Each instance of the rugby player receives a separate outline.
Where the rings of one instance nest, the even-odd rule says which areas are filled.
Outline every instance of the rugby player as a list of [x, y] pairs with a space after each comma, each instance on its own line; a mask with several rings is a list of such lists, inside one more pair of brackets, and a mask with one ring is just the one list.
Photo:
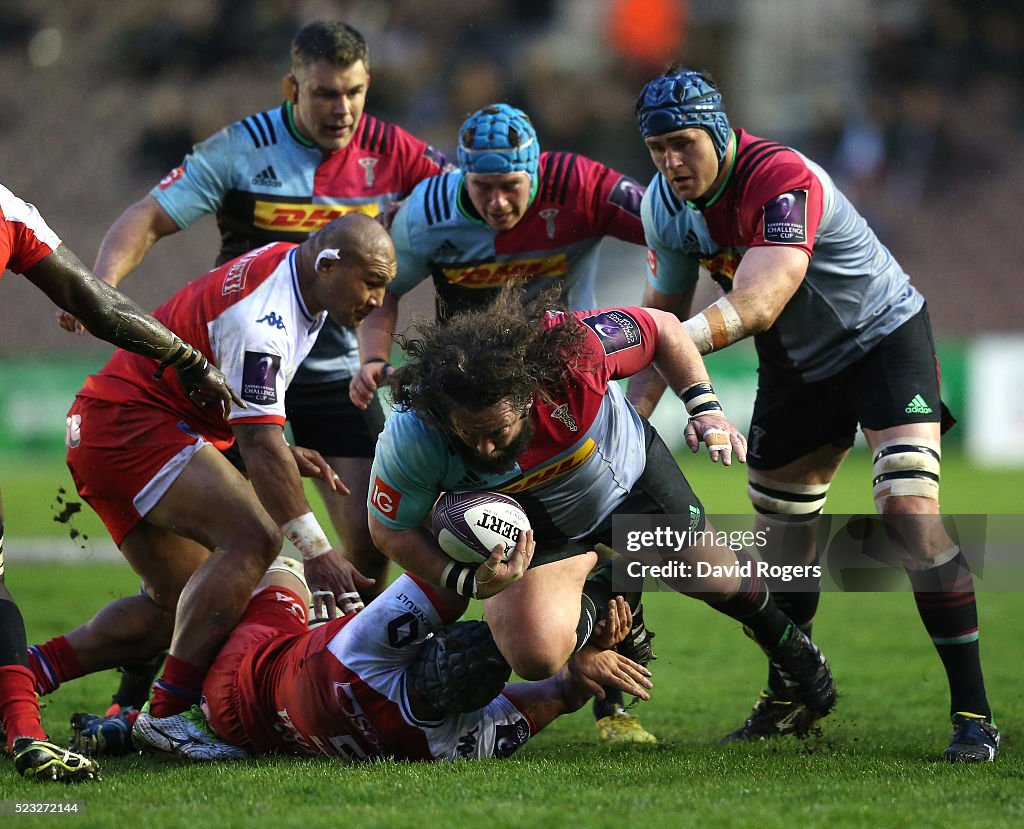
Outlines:
[[[251, 592], [288, 537], [304, 557], [306, 575], [313, 587], [336, 596], [340, 608], [358, 601], [357, 587], [369, 584], [329, 541], [308, 507], [299, 473], [317, 474], [339, 489], [345, 488], [320, 455], [289, 447], [284, 437], [286, 389], [329, 314], [340, 324], [353, 328], [379, 304], [396, 267], [390, 236], [376, 220], [355, 212], [336, 219], [302, 244], [272, 243], [235, 259], [179, 290], [155, 315], [174, 329], [191, 335], [238, 386], [247, 408], [233, 411], [227, 423], [213, 408], [195, 409], [172, 375], [151, 383], [151, 370], [140, 357], [119, 353], [85, 383], [69, 412], [68, 464], [79, 492], [100, 516], [119, 548], [144, 582], [145, 593], [117, 600], [80, 628], [32, 649], [32, 666], [41, 694], [70, 678], [171, 649], [161, 678], [155, 685], [148, 719], [178, 715], [198, 699], [206, 668], [244, 611]], [[238, 441], [252, 484], [218, 451]]]
[[[962, 553], [943, 528], [939, 514], [940, 434], [953, 422], [940, 399], [938, 365], [925, 300], [896, 260], [822, 168], [793, 148], [732, 128], [719, 91], [709, 76], [676, 66], [645, 85], [635, 106], [640, 130], [657, 171], [643, 198], [642, 215], [650, 255], [644, 304], [679, 315], [702, 355], [753, 336], [759, 358], [758, 385], [748, 446], [749, 495], [757, 514], [757, 529], [775, 526], [770, 538], [786, 542], [764, 547], [764, 557], [796, 566], [814, 561], [816, 527], [830, 484], [860, 427], [872, 452], [875, 506], [898, 541], [922, 620], [948, 676], [953, 737], [943, 756], [950, 761], [994, 761], [1000, 737], [986, 695], [979, 655], [978, 620], [972, 576]], [[748, 720], [724, 740], [760, 739], [796, 731], [807, 714], [773, 671]], [[819, 601], [820, 582], [811, 582], [798, 591], [772, 591], [780, 608], [809, 635]], [[650, 371], [632, 378], [627, 395], [641, 414], [650, 414], [665, 384]], [[695, 315], [691, 306], [700, 265], [722, 287], [724, 295]]]
[[[150, 374], [172, 366], [176, 370], [178, 387], [196, 404], [208, 405], [211, 414], [221, 419], [229, 414], [232, 402], [244, 406], [227, 384], [224, 375], [199, 352], [110, 286], [96, 279], [50, 228], [35, 207], [0, 185], [0, 275], [7, 268], [28, 278], [58, 306], [76, 315], [93, 335], [136, 353], [138, 361]], [[39, 780], [80, 780], [100, 777], [96, 762], [49, 742], [41, 724], [39, 706], [28, 664], [24, 620], [4, 581], [3, 536], [3, 513], [0, 505], [0, 721], [19, 774]]]

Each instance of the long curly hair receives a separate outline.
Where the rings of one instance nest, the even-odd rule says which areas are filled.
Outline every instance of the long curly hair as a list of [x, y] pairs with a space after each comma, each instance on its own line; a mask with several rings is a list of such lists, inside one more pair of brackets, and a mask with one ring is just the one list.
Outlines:
[[409, 327], [416, 335], [396, 334], [395, 339], [406, 352], [407, 362], [390, 375], [390, 393], [394, 406], [413, 410], [434, 427], [449, 433], [452, 410], [478, 411], [505, 401], [522, 412], [534, 398], [552, 402], [566, 389], [573, 372], [593, 370], [584, 353], [585, 328], [572, 315], [564, 317], [563, 323], [548, 327], [541, 324], [546, 315], [566, 311], [559, 301], [559, 288], [550, 289], [527, 303], [521, 285], [506, 285], [488, 307], [456, 314], [443, 323], [416, 317]]

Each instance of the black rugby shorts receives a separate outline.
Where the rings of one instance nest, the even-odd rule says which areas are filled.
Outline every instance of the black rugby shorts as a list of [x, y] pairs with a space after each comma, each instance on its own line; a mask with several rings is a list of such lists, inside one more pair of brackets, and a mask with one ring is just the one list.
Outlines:
[[761, 371], [748, 442], [748, 467], [769, 472], [790, 463], [826, 445], [842, 450], [852, 447], [858, 426], [878, 430], [911, 423], [940, 422], [947, 428], [955, 422], [940, 399], [938, 363], [927, 308], [923, 309], [882, 340], [860, 359], [831, 377], [810, 383]]

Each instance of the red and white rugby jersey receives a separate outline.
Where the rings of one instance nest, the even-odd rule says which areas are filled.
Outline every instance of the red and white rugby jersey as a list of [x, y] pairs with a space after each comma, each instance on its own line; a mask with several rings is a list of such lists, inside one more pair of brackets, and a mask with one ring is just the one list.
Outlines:
[[478, 711], [447, 716], [439, 720], [420, 721], [412, 713], [406, 696], [405, 675], [431, 633], [455, 620], [441, 616], [430, 586], [404, 573], [362, 612], [332, 621], [309, 633], [265, 639], [250, 650], [240, 664], [238, 678], [238, 715], [255, 752], [285, 752], [332, 756], [353, 761], [383, 756], [407, 760], [455, 759], [463, 757], [508, 756], [536, 732], [534, 722], [503, 694]]
[[180, 418], [219, 449], [233, 443], [232, 422], [285, 424], [285, 392], [298, 366], [313, 345], [327, 313], [311, 315], [302, 299], [297, 280], [294, 243], [273, 243], [246, 254], [214, 270], [179, 290], [152, 315], [202, 352], [218, 366], [249, 408], [232, 407], [229, 423], [222, 418], [220, 408], [195, 406], [187, 397], [173, 369], [166, 370], [160, 380], [153, 380], [156, 361], [119, 350], [100, 372], [88, 378], [79, 395], [158, 408]]
[[61, 239], [49, 227], [39, 212], [33, 205], [22, 200], [0, 184], [0, 277], [6, 267], [15, 273], [22, 274], [61, 246]]

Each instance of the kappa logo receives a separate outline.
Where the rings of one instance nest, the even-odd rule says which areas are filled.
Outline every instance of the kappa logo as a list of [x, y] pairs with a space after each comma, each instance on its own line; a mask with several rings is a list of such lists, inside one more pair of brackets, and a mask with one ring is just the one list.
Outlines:
[[401, 500], [402, 494], [397, 490], [387, 484], [378, 475], [374, 483], [371, 495], [371, 502], [380, 512], [386, 516], [391, 517], [395, 516]]
[[538, 211], [538, 215], [546, 221], [546, 232], [548, 239], [554, 239], [556, 234], [556, 229], [555, 220], [559, 211], [557, 208], [550, 208]]
[[375, 178], [375, 168], [380, 160], [376, 158], [362, 158], [358, 160], [359, 165], [363, 168], [365, 176], [365, 186], [369, 187], [373, 185]]
[[933, 413], [933, 410], [922, 397], [920, 394], [916, 394], [906, 407], [905, 412], [909, 414], [929, 414]]
[[283, 187], [283, 183], [279, 180], [271, 164], [254, 176], [251, 180], [252, 185], [277, 188]]
[[261, 318], [256, 320], [256, 324], [265, 322], [271, 327], [280, 330], [287, 330], [284, 320], [276, 312], [271, 311]]
[[550, 415], [553, 419], [561, 421], [568, 427], [570, 431], [574, 433], [578, 431], [578, 426], [575, 420], [569, 412], [567, 404], [563, 403], [552, 410]]

